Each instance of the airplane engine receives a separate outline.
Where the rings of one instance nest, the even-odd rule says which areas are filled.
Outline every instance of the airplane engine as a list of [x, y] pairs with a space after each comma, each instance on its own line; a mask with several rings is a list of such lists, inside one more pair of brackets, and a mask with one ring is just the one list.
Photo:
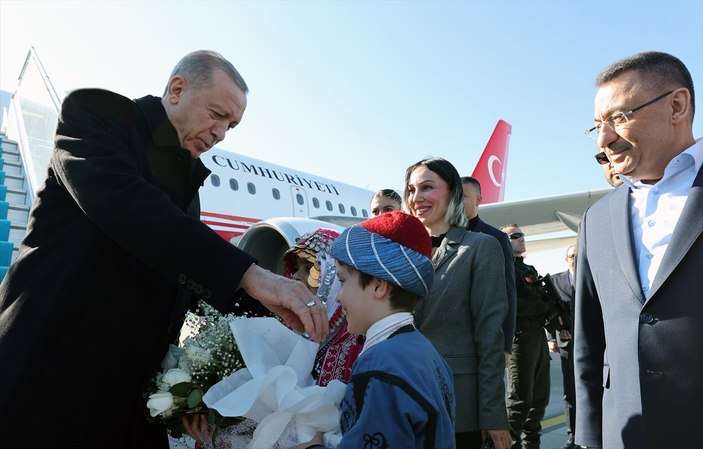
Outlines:
[[283, 255], [295, 242], [296, 238], [305, 233], [320, 228], [332, 229], [341, 232], [346, 227], [362, 220], [351, 220], [347, 217], [326, 217], [308, 218], [284, 217], [267, 219], [256, 223], [243, 233], [237, 244], [237, 246], [257, 259], [260, 266], [278, 274], [283, 274]]

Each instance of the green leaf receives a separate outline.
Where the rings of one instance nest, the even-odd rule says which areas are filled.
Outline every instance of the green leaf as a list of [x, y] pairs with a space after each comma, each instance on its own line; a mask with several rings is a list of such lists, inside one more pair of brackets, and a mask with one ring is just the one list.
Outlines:
[[187, 397], [192, 389], [194, 385], [190, 382], [182, 382], [172, 386], [169, 390], [174, 396]]
[[204, 393], [201, 390], [197, 389], [193, 389], [188, 396], [187, 401], [188, 407], [192, 409], [196, 407], [200, 402]]

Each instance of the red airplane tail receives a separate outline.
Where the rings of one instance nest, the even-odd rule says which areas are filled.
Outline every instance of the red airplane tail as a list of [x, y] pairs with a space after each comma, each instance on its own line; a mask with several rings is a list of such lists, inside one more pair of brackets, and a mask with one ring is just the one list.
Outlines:
[[499, 120], [471, 176], [477, 180], [481, 186], [482, 204], [502, 202], [504, 197], [506, 174], [507, 170], [509, 138], [512, 129], [511, 125], [502, 120]]

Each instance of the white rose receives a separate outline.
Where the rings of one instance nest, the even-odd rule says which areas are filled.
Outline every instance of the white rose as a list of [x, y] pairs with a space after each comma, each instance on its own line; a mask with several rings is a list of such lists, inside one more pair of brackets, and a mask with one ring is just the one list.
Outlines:
[[174, 405], [174, 401], [173, 396], [170, 392], [163, 392], [161, 393], [156, 393], [149, 396], [149, 399], [146, 405], [150, 410], [150, 415], [154, 417], [160, 414], [164, 415], [172, 409]]
[[204, 349], [197, 346], [190, 346], [185, 349], [185, 354], [188, 360], [192, 363], [199, 365], [204, 365], [208, 363], [211, 359], [211, 354], [209, 350]]
[[191, 381], [191, 377], [188, 372], [182, 369], [178, 368], [172, 368], [167, 371], [162, 377], [161, 382], [169, 387], [171, 387], [179, 383]]

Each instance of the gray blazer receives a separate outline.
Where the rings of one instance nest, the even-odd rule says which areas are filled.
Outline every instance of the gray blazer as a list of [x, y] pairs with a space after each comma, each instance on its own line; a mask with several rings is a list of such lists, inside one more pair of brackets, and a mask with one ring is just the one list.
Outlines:
[[577, 410], [575, 435], [577, 444], [611, 449], [616, 448], [700, 448], [703, 444], [703, 355], [700, 347], [703, 337], [703, 234], [703, 170], [699, 170], [656, 276], [651, 286], [651, 297], [645, 300], [638, 277], [630, 228], [629, 188], [622, 187], [610, 193], [587, 211], [581, 223], [576, 279], [575, 369]]
[[504, 261], [501, 246], [494, 237], [452, 226], [432, 258], [435, 271], [434, 283], [429, 295], [420, 301], [415, 312], [415, 324], [445, 358], [453, 370], [456, 395], [456, 432], [465, 432], [483, 429], [509, 429], [505, 404], [503, 342], [502, 324], [507, 313], [507, 295], [505, 287]]

